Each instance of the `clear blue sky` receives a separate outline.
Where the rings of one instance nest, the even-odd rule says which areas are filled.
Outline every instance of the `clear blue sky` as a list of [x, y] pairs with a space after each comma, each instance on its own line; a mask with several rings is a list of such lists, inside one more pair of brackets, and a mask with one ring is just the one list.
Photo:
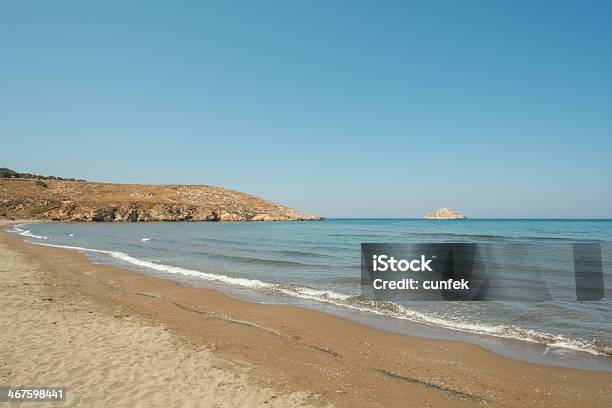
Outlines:
[[419, 217], [428, 210], [443, 206], [457, 207], [471, 217], [612, 217], [612, 1], [304, 1], [194, 2], [120, 1], [1, 1], [0, 6], [0, 165], [18, 170], [99, 181], [157, 183], [205, 183], [233, 188], [326, 216], [389, 217]]

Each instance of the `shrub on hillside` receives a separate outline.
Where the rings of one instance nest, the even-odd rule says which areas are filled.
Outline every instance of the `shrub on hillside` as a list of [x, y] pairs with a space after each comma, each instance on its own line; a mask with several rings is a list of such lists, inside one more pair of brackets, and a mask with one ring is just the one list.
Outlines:
[[[45, 180], [49, 179], [54, 180], [60, 180], [65, 181], [69, 180], [72, 181], [77, 180], [73, 178], [66, 178], [54, 176], [49, 176], [37, 175], [29, 173], [20, 173], [10, 169], [2, 167], [0, 170], [0, 178], [17, 178], [32, 179]], [[79, 179], [77, 181], [85, 181], [87, 180]]]
[[17, 178], [19, 177], [19, 173], [7, 168], [0, 168], [0, 178]]

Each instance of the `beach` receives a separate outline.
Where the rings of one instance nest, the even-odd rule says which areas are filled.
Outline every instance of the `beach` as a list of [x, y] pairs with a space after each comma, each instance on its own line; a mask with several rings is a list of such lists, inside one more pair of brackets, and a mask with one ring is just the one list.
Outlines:
[[211, 289], [197, 288], [108, 265], [94, 264], [85, 256], [75, 251], [27, 244], [20, 237], [6, 233], [8, 220], [0, 233], [0, 275], [2, 295], [1, 382], [11, 386], [62, 386], [67, 388], [66, 406], [334, 406], [342, 407], [449, 406], [584, 406], [603, 407], [612, 404], [612, 374], [531, 364], [499, 356], [477, 345], [447, 340], [424, 339], [385, 332], [321, 312], [290, 306], [262, 304], [238, 300]]
[[612, 106], [612, 1], [583, 4], [572, 2], [287, 2], [114, 2], [11, 2], [3, 2], [0, 29], [6, 63], [0, 64], [2, 143], [0, 172], [0, 407], [168, 408], [317, 407], [361, 408], [432, 407], [612, 407], [612, 190], [611, 186]]

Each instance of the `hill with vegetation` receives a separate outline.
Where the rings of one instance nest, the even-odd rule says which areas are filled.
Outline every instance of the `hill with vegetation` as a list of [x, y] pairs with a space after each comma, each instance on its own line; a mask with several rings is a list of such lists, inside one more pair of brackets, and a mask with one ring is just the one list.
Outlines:
[[32, 175], [28, 173], [18, 173], [4, 167], [0, 171], [0, 217], [68, 221], [130, 222], [145, 221], [278, 221], [319, 220], [323, 218], [290, 208], [255, 196], [219, 187], [203, 185], [152, 185], [99, 183], [82, 180]]

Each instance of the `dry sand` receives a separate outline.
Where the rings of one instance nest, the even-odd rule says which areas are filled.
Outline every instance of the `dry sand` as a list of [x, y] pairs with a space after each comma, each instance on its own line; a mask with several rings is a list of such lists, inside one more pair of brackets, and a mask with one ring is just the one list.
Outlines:
[[[217, 358], [206, 344], [194, 345], [181, 336], [173, 336], [162, 324], [127, 315], [102, 313], [87, 299], [70, 287], [59, 282], [52, 283], [45, 278], [44, 268], [35, 260], [7, 245], [4, 239], [0, 241], [0, 308], [0, 386], [62, 386], [68, 388], [66, 406], [101, 407], [226, 407], [257, 406], [276, 407], [301, 406], [307, 393], [277, 393], [271, 388], [250, 384], [246, 369]], [[64, 405], [35, 403], [30, 405], [38, 407]]]
[[25, 244], [19, 237], [6, 234], [3, 227], [0, 236], [0, 285], [2, 306], [0, 344], [0, 385], [68, 386], [68, 406], [191, 406], [214, 407], [329, 405], [344, 407], [403, 407], [408, 406], [603, 407], [612, 405], [612, 374], [542, 366], [520, 362], [496, 355], [476, 345], [450, 341], [420, 339], [383, 332], [323, 313], [293, 307], [255, 304], [234, 299], [212, 290], [186, 287], [174, 282], [150, 277], [110, 266], [93, 264], [83, 255], [73, 251]]

